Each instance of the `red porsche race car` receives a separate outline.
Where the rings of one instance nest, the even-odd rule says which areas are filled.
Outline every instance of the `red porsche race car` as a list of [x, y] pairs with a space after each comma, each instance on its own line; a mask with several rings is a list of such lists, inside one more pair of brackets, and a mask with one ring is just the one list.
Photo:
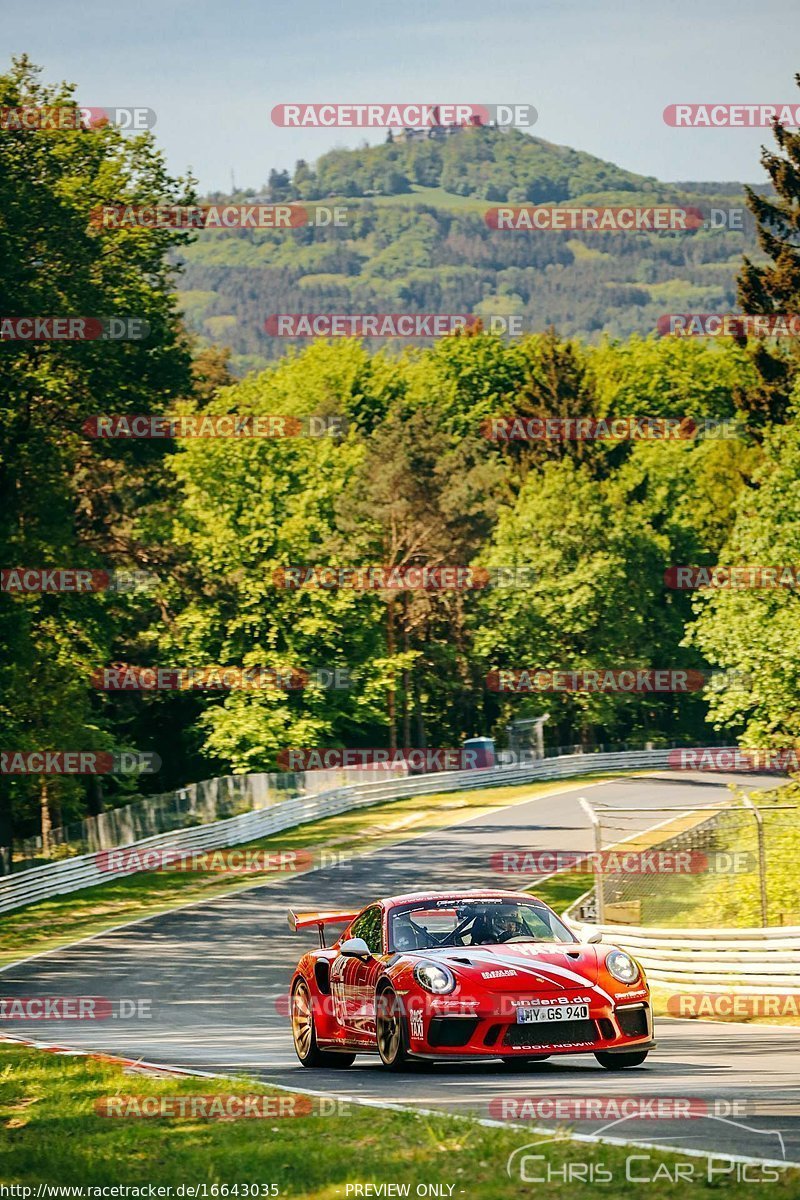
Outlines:
[[[484, 891], [405, 895], [376, 901], [360, 911], [288, 912], [291, 928], [318, 927], [320, 947], [301, 957], [291, 982], [290, 1011], [295, 1050], [304, 1067], [347, 1067], [359, 1053], [378, 1054], [387, 1068], [400, 1069], [413, 1059], [481, 1059], [498, 1057], [507, 1062], [539, 1061], [555, 1054], [594, 1053], [600, 1065], [611, 1070], [640, 1065], [654, 1046], [648, 984], [639, 963], [622, 949], [602, 943], [598, 933], [583, 944], [545, 903], [526, 893]], [[332, 947], [325, 946], [325, 927], [338, 924], [347, 927]]]

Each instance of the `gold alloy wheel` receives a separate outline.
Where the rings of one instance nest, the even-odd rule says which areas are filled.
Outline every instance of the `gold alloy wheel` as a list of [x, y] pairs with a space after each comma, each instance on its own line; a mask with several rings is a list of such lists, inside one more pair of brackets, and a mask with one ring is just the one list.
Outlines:
[[299, 983], [295, 989], [292, 998], [291, 1024], [294, 1042], [298, 1057], [304, 1059], [308, 1056], [312, 1046], [313, 1036], [313, 1018], [311, 1008], [310, 996], [307, 986], [303, 983]]

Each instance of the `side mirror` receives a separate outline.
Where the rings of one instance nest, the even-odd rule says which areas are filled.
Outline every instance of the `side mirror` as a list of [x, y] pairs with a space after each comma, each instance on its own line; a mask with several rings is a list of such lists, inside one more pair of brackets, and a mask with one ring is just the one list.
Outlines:
[[345, 940], [339, 948], [339, 953], [345, 957], [366, 958], [371, 957], [371, 952], [367, 944], [363, 938], [356, 937]]
[[603, 935], [601, 931], [596, 931], [590, 935], [587, 940], [588, 944], [596, 944], [602, 942], [603, 938]]

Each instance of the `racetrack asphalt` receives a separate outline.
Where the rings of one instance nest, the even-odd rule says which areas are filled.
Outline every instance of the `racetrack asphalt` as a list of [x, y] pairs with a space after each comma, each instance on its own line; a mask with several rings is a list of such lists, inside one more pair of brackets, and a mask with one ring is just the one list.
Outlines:
[[[9, 966], [0, 972], [0, 996], [92, 996], [133, 1001], [151, 1014], [96, 1021], [2, 1021], [2, 1031], [64, 1047], [101, 1051], [189, 1069], [251, 1077], [283, 1087], [400, 1106], [496, 1117], [498, 1100], [529, 1097], [544, 1100], [569, 1097], [677, 1097], [705, 1101], [713, 1117], [630, 1119], [610, 1127], [609, 1119], [569, 1122], [576, 1130], [645, 1143], [800, 1163], [800, 1028], [660, 1018], [656, 1023], [657, 1046], [643, 1066], [616, 1074], [605, 1072], [590, 1054], [555, 1058], [535, 1066], [507, 1067], [496, 1061], [414, 1067], [402, 1076], [384, 1071], [377, 1057], [359, 1056], [351, 1069], [303, 1070], [294, 1054], [284, 998], [294, 965], [306, 948], [316, 944], [316, 930], [291, 933], [286, 920], [287, 908], [360, 907], [373, 899], [411, 891], [514, 887], [493, 870], [489, 857], [501, 850], [590, 850], [593, 844], [588, 819], [577, 801], [583, 790], [557, 791], [433, 831], [301, 876], [284, 876], [248, 890], [151, 917]], [[746, 784], [748, 790], [776, 787], [776, 777], [658, 772], [586, 785], [586, 796], [594, 802], [649, 810], [630, 818], [629, 830], [647, 828], [665, 819], [664, 807], [710, 807], [727, 799], [727, 783]]]

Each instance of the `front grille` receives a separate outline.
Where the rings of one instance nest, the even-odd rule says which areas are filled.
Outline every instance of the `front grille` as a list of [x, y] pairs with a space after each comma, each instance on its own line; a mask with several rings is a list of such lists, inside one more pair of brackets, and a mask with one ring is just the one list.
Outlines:
[[486, 1033], [484, 1037], [484, 1045], [489, 1046], [493, 1046], [497, 1040], [502, 1027], [500, 1024], [493, 1024]]
[[503, 1045], [515, 1048], [548, 1045], [562, 1045], [572, 1043], [594, 1043], [598, 1040], [595, 1022], [591, 1020], [578, 1020], [538, 1024], [509, 1025], [504, 1036]]
[[633, 1037], [644, 1036], [648, 1035], [647, 1009], [645, 1005], [634, 1008], [622, 1008], [617, 1010], [615, 1014], [621, 1031], [624, 1035]]
[[478, 1024], [478, 1018], [466, 1018], [437, 1016], [431, 1019], [428, 1030], [428, 1041], [431, 1046], [444, 1047], [460, 1047], [465, 1045], [473, 1035]]

